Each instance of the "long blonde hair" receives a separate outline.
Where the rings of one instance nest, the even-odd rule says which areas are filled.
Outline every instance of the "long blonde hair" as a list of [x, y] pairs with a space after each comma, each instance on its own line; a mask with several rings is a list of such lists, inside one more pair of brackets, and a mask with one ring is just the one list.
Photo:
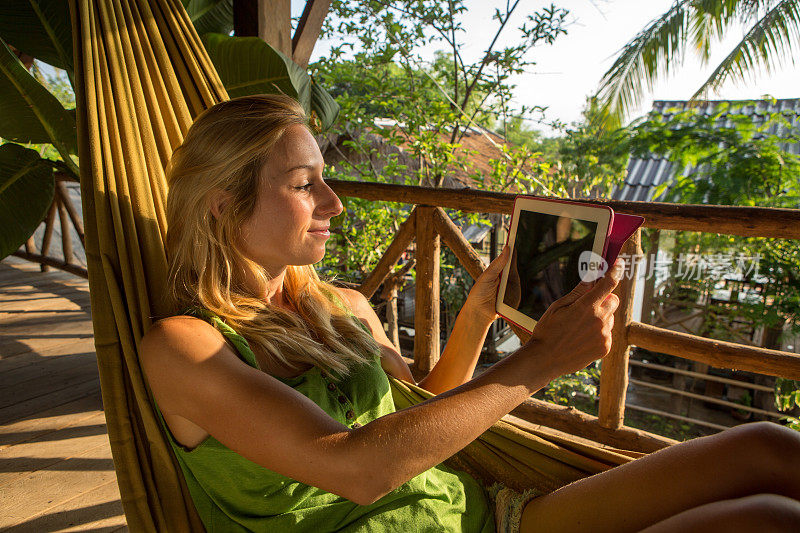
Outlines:
[[[260, 172], [272, 148], [290, 125], [308, 126], [304, 111], [295, 100], [283, 95], [259, 95], [233, 99], [215, 105], [199, 115], [190, 128], [183, 143], [175, 150], [167, 167], [168, 194], [166, 247], [169, 267], [170, 307], [175, 314], [195, 305], [211, 311], [263, 352], [270, 360], [299, 370], [302, 363], [315, 365], [334, 374], [347, 375], [354, 364], [367, 362], [370, 354], [377, 353], [378, 346], [374, 338], [346, 308], [335, 287], [321, 280], [312, 265], [288, 266], [285, 274], [283, 295], [297, 312], [291, 312], [265, 302], [257, 295], [264, 294], [269, 276], [261, 266], [244, 255], [240, 232], [242, 225], [253, 213], [259, 189]], [[209, 196], [218, 191], [225, 191], [231, 195], [216, 218], [211, 214]], [[246, 288], [244, 279], [256, 280], [258, 293]]]

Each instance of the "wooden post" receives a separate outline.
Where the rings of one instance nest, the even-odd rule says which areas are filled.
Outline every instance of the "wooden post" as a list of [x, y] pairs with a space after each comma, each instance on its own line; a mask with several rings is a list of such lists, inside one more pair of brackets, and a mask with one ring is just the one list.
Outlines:
[[59, 194], [56, 194], [54, 201], [57, 203], [60, 225], [61, 230], [62, 250], [64, 261], [66, 263], [71, 263], [73, 258], [73, 253], [70, 229], [68, 213], [64, 205], [63, 200]]
[[653, 310], [653, 302], [656, 278], [656, 266], [655, 262], [659, 251], [660, 237], [661, 230], [656, 229], [649, 233], [646, 260], [645, 264], [647, 268], [645, 274], [641, 316], [641, 322], [647, 324], [652, 324], [651, 314]]
[[318, 38], [325, 18], [329, 10], [332, 0], [307, 0], [306, 4], [292, 39], [292, 50], [293, 60], [304, 69], [308, 67], [309, 60], [311, 56], [316, 42]]
[[68, 214], [77, 233], [82, 245], [84, 245], [85, 240], [84, 233], [84, 229], [81, 218], [77, 211], [73, 205], [63, 180], [56, 180], [56, 188], [61, 200], [61, 204], [65, 207]]
[[[54, 197], [45, 219], [45, 230], [42, 243], [41, 252], [41, 256], [47, 256], [52, 237], [54, 226], [54, 219], [56, 211], [56, 206], [57, 198]], [[50, 268], [46, 263], [40, 263], [41, 272], [47, 272]]]
[[387, 303], [387, 312], [386, 312], [388, 336], [400, 352], [398, 313], [397, 298], [399, 289], [404, 285], [404, 276], [415, 266], [416, 262], [413, 258], [405, 264], [400, 270], [391, 275], [386, 278], [381, 296]]
[[598, 419], [601, 426], [610, 429], [617, 429], [623, 426], [624, 419], [625, 401], [628, 382], [628, 367], [629, 347], [627, 335], [628, 326], [631, 322], [632, 306], [634, 296], [638, 262], [637, 258], [641, 253], [641, 229], [634, 234], [621, 249], [628, 262], [624, 277], [614, 291], [620, 299], [620, 304], [614, 316], [614, 326], [612, 331], [613, 343], [609, 353], [602, 361], [601, 370]]
[[399, 332], [397, 299], [398, 293], [398, 289], [397, 285], [393, 284], [387, 287], [390, 289], [386, 295], [387, 305], [386, 314], [388, 330], [388, 336], [398, 351], [400, 351]]
[[291, 17], [290, 0], [258, 0], [258, 36], [268, 44], [288, 57], [292, 58], [291, 23]]
[[416, 238], [417, 256], [415, 298], [415, 324], [414, 365], [420, 373], [428, 374], [438, 360], [440, 353], [440, 239], [434, 224], [434, 207], [418, 206], [416, 210]]

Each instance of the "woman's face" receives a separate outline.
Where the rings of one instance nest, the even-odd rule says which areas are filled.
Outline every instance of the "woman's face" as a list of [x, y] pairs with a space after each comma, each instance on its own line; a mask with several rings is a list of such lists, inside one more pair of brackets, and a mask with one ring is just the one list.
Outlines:
[[323, 181], [322, 174], [324, 162], [316, 141], [309, 131], [301, 125], [293, 125], [288, 127], [272, 151], [261, 172], [258, 195], [253, 213], [243, 226], [242, 235], [246, 255], [261, 265], [272, 275], [277, 275], [286, 265], [306, 265], [318, 262], [324, 257], [326, 242], [330, 235], [329, 231], [330, 219], [342, 212], [342, 203], [329, 186]]

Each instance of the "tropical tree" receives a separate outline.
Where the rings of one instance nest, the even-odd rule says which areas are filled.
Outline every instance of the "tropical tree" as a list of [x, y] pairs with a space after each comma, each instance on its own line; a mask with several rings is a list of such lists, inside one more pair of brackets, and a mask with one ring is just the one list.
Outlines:
[[800, 41], [800, 0], [677, 0], [666, 13], [651, 22], [623, 47], [615, 61], [602, 78], [597, 94], [607, 124], [616, 128], [634, 109], [639, 107], [646, 90], [651, 90], [655, 81], [676, 71], [688, 51], [695, 52], [705, 66], [709, 61], [712, 48], [733, 29], [743, 25], [747, 28], [742, 38], [697, 90], [692, 99], [703, 97], [729, 80], [742, 81], [761, 70], [769, 72], [790, 60]]

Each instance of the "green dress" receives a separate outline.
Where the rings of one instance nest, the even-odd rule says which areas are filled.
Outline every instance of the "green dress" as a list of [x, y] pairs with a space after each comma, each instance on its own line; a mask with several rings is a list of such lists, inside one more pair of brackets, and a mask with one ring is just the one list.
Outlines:
[[[365, 532], [495, 532], [494, 517], [485, 489], [468, 474], [439, 465], [420, 474], [370, 505], [361, 506], [337, 495], [297, 481], [269, 470], [241, 456], [210, 436], [194, 448], [188, 449], [175, 440], [158, 412], [185, 478], [194, 504], [207, 530], [225, 532], [253, 531], [322, 533], [329, 531]], [[297, 377], [279, 380], [311, 399], [333, 418], [347, 427], [357, 427], [395, 411], [389, 381], [380, 364], [380, 356], [374, 353], [371, 363], [352, 369], [350, 376], [337, 381], [315, 367]], [[195, 309], [187, 313], [206, 320], [222, 332], [246, 364], [259, 368], [246, 340], [210, 311]]]

